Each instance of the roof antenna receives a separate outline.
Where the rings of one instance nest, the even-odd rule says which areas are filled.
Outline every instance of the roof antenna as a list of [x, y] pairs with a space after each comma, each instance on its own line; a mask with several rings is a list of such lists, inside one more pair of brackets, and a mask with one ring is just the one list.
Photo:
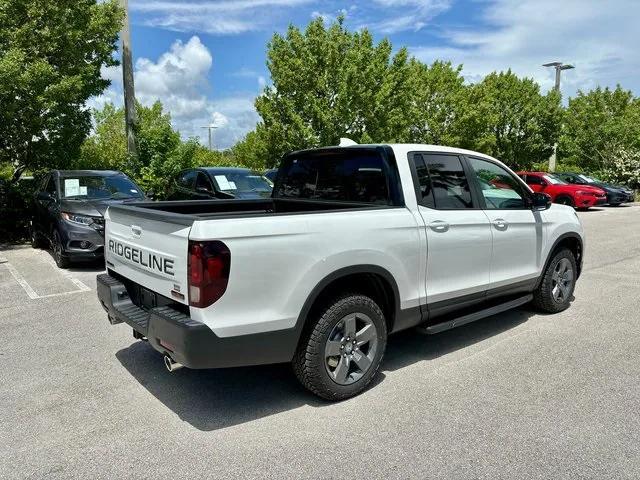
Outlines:
[[340, 141], [339, 146], [341, 147], [345, 147], [349, 146], [358, 145], [357, 142], [354, 141], [348, 138], [342, 137], [344, 138], [340, 138]]

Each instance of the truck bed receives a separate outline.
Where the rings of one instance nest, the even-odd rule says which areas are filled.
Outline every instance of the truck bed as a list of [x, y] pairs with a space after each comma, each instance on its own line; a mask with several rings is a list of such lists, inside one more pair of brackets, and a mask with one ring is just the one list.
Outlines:
[[267, 198], [269, 199], [249, 199], [177, 201], [143, 202], [125, 205], [116, 205], [109, 207], [113, 211], [125, 211], [129, 215], [158, 219], [163, 218], [175, 223], [190, 224], [197, 220], [224, 218], [251, 217], [273, 215], [310, 213], [314, 212], [319, 213], [340, 210], [366, 210], [388, 208], [394, 208], [386, 204], [368, 204], [337, 201]]

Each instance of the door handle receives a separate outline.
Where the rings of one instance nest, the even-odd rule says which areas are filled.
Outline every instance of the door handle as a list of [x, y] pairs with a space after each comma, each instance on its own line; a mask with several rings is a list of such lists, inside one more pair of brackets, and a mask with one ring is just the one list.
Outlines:
[[506, 230], [508, 227], [508, 222], [503, 219], [495, 219], [492, 223], [497, 230]]
[[443, 233], [449, 230], [449, 224], [443, 221], [437, 220], [432, 222], [428, 225], [430, 229], [431, 229], [436, 232]]

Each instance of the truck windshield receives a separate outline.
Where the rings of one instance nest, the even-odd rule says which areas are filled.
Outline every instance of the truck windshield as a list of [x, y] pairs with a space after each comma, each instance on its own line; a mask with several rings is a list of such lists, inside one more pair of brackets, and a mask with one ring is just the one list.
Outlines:
[[278, 174], [274, 198], [289, 198], [352, 202], [390, 205], [390, 198], [386, 163], [381, 154], [375, 150], [340, 149], [290, 155], [284, 159]]
[[138, 186], [132, 182], [129, 178], [121, 174], [108, 176], [94, 175], [64, 177], [60, 179], [60, 185], [62, 198], [73, 199], [120, 199], [133, 198], [142, 199], [143, 195]]

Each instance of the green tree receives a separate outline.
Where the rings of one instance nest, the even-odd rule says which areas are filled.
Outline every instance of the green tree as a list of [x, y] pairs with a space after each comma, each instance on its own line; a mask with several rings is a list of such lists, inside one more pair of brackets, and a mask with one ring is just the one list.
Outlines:
[[436, 144], [454, 146], [464, 143], [464, 133], [461, 121], [467, 109], [467, 88], [461, 74], [462, 66], [453, 68], [451, 63], [436, 61], [430, 67], [412, 58], [411, 63], [412, 73], [410, 77], [414, 83], [411, 89], [411, 109], [408, 116], [411, 123], [408, 141], [419, 143]]
[[569, 104], [565, 116], [563, 130], [559, 146], [559, 156], [564, 162], [576, 164], [586, 169], [600, 169], [609, 166], [612, 160], [612, 153], [617, 149], [640, 150], [640, 99], [634, 97], [632, 93], [622, 89], [619, 85], [613, 90], [599, 87], [586, 93], [579, 91], [577, 96], [569, 100]]
[[90, 112], [84, 106], [90, 97], [100, 94], [110, 84], [100, 76], [101, 67], [118, 64], [113, 56], [123, 15], [115, 0], [100, 2], [96, 0], [59, 0], [53, 1], [25, 0], [0, 0], [0, 163], [10, 163], [19, 172], [25, 168], [35, 170], [52, 166], [64, 166], [76, 156], [91, 126]]
[[161, 103], [157, 102], [149, 107], [137, 104], [138, 122], [137, 128], [138, 150], [137, 162], [133, 163], [127, 154], [124, 108], [117, 108], [108, 103], [102, 110], [94, 112], [95, 133], [85, 140], [79, 159], [73, 163], [76, 168], [111, 169], [123, 171], [138, 182], [147, 190], [152, 190], [162, 198], [168, 184], [169, 178], [181, 170], [193, 166], [198, 151], [202, 148], [196, 140], [182, 141], [179, 132], [173, 129], [170, 115], [164, 111]]
[[350, 33], [344, 27], [342, 18], [326, 28], [322, 19], [312, 20], [304, 32], [294, 26], [290, 26], [285, 36], [276, 33], [268, 45], [267, 62], [273, 84], [256, 101], [256, 108], [262, 119], [261, 136], [266, 142], [266, 158], [279, 158], [284, 152], [302, 148], [337, 144], [340, 137], [347, 136], [360, 143], [403, 140], [408, 137], [410, 120], [408, 114], [411, 89], [411, 70], [407, 52], [403, 47], [393, 56], [391, 43], [385, 39], [375, 45], [368, 30]]
[[559, 94], [554, 91], [541, 95], [539, 84], [528, 78], [519, 78], [509, 70], [507, 72], [491, 73], [480, 82], [469, 89], [463, 117], [460, 121], [462, 131], [461, 146], [484, 152], [503, 161], [514, 169], [529, 168], [535, 163], [543, 161], [549, 157], [558, 138], [562, 119], [562, 109]]
[[254, 131], [249, 132], [244, 138], [232, 147], [231, 152], [235, 162], [237, 163], [259, 171], [274, 167], [278, 165], [280, 158], [271, 156], [265, 136], [266, 132], [263, 124], [259, 124]]

